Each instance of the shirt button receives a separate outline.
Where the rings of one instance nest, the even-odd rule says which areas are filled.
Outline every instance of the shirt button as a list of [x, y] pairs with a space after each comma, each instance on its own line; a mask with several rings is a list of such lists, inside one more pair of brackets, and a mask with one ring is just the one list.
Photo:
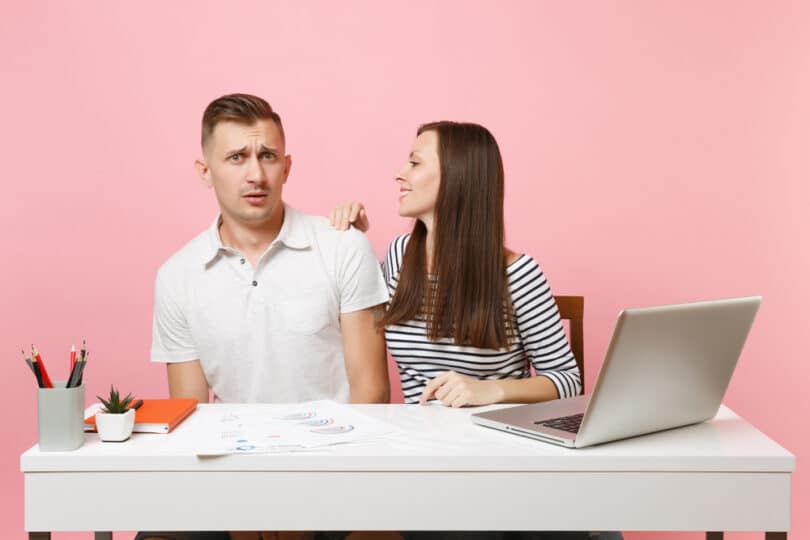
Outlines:
[[245, 264], [245, 258], [240, 258], [240, 262], [241, 264]]
[[253, 280], [255, 281], [252, 281], [252, 286], [256, 287], [258, 285], [257, 281]]

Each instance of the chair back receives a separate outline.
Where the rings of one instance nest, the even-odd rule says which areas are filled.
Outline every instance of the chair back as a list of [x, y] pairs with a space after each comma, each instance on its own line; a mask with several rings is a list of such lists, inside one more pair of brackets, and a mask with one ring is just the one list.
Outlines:
[[580, 394], [584, 394], [585, 382], [584, 359], [584, 339], [583, 330], [584, 296], [553, 296], [557, 304], [561, 319], [569, 321], [570, 345], [580, 372], [581, 384], [581, 389]]

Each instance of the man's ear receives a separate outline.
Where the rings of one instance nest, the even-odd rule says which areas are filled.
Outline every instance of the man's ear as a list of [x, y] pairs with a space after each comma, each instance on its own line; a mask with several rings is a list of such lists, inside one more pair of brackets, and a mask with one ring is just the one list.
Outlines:
[[211, 175], [210, 170], [204, 159], [197, 159], [194, 164], [198, 175], [200, 178], [209, 188], [212, 187]]
[[292, 159], [291, 155], [285, 155], [285, 164], [284, 179], [283, 183], [286, 184], [291, 169], [292, 163]]

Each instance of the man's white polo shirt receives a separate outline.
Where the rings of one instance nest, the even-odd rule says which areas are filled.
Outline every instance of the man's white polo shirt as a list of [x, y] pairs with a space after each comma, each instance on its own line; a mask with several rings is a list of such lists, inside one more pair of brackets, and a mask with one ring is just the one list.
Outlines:
[[306, 215], [285, 206], [285, 217], [279, 234], [262, 256], [255, 268], [236, 250], [222, 245], [219, 233], [219, 216], [212, 226], [176, 253], [159, 269], [156, 281], [151, 361], [166, 363], [199, 359], [206, 377], [218, 400], [225, 402], [296, 402], [319, 399], [349, 400], [349, 386], [345, 368], [339, 314], [353, 312], [386, 302], [388, 294], [375, 253], [365, 235], [353, 229], [346, 231], [335, 231], [325, 218]]

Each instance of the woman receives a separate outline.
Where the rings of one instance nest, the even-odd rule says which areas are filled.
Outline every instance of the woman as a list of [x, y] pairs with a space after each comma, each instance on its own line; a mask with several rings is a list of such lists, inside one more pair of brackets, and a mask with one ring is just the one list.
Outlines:
[[[435, 399], [448, 406], [482, 405], [500, 402], [532, 402], [576, 396], [581, 388], [579, 371], [561, 324], [558, 310], [545, 277], [533, 257], [511, 251], [504, 246], [504, 171], [498, 145], [488, 129], [473, 123], [437, 122], [420, 126], [407, 162], [395, 177], [400, 189], [399, 215], [416, 219], [411, 233], [392, 240], [382, 267], [392, 300], [379, 323], [385, 329], [386, 344], [399, 369], [405, 403], [424, 403]], [[333, 210], [329, 218], [336, 228], [347, 228], [350, 223], [365, 231], [369, 223], [361, 203], [351, 203]]]
[[[385, 328], [386, 345], [398, 366], [405, 403], [425, 403], [435, 399], [448, 406], [483, 405], [499, 402], [533, 402], [576, 396], [581, 390], [580, 374], [560, 321], [559, 312], [544, 274], [532, 257], [509, 250], [504, 245], [504, 172], [498, 145], [489, 131], [480, 125], [442, 121], [421, 126], [406, 163], [395, 178], [400, 190], [399, 215], [416, 219], [411, 233], [393, 239], [383, 262], [383, 271], [390, 295], [389, 304], [378, 325]], [[448, 539], [622, 539], [621, 533], [557, 532], [529, 532], [479, 533], [442, 531], [401, 533], [407, 540]], [[330, 219], [334, 227], [345, 229], [351, 224], [366, 232], [369, 225], [362, 203], [349, 203], [331, 211]]]

